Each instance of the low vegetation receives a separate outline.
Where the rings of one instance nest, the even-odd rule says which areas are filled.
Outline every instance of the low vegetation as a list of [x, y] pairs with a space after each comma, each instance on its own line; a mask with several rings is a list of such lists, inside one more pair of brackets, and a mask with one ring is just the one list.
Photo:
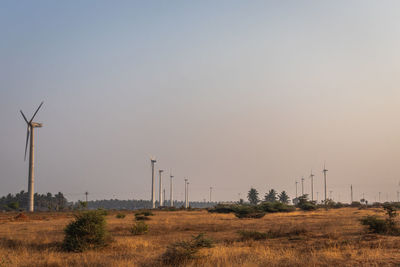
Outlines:
[[199, 257], [198, 253], [201, 248], [209, 248], [213, 247], [214, 243], [211, 239], [207, 238], [203, 233], [192, 237], [192, 239], [188, 241], [182, 241], [176, 242], [168, 246], [166, 251], [162, 257], [162, 262], [168, 265], [179, 266], [188, 261], [195, 259]]
[[122, 219], [126, 217], [126, 214], [120, 213], [119, 212], [116, 216], [116, 218], [121, 219]]
[[368, 230], [373, 233], [393, 235], [400, 235], [400, 229], [396, 222], [395, 221], [395, 217], [397, 217], [397, 207], [394, 205], [387, 203], [383, 206], [387, 216], [385, 219], [377, 217], [376, 215], [370, 215], [362, 218], [360, 221], [362, 225], [368, 226]]
[[148, 232], [148, 226], [145, 222], [141, 221], [138, 221], [137, 223], [136, 221], [130, 230], [130, 232], [134, 235], [140, 235], [144, 234]]
[[240, 235], [240, 241], [255, 240], [263, 240], [267, 238], [267, 233], [265, 233], [256, 231], [240, 230], [242, 231], [238, 231], [239, 237]]
[[64, 231], [65, 233], [65, 237], [63, 243], [63, 247], [66, 251], [81, 252], [90, 249], [105, 247], [110, 242], [110, 238], [108, 233], [106, 229], [106, 222], [104, 216], [101, 212], [97, 211], [87, 211], [75, 215], [75, 220], [67, 225]]

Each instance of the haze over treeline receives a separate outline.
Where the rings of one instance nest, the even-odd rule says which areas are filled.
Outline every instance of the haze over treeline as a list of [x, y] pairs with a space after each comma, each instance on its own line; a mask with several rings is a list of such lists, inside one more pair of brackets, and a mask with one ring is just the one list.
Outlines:
[[0, 6], [0, 84], [0, 195], [27, 190], [27, 162], [23, 161], [26, 126], [19, 112], [20, 108], [30, 117], [41, 100], [46, 102], [35, 120], [44, 123], [44, 127], [36, 131], [35, 191], [39, 193], [62, 191], [71, 200], [84, 199], [84, 191], [90, 191], [92, 199], [150, 199], [150, 155], [157, 158], [156, 168], [165, 169], [164, 185], [168, 195], [170, 170], [174, 176], [175, 199], [183, 200], [184, 177], [189, 178], [191, 200], [208, 199], [209, 187], [213, 186], [213, 200], [243, 199], [251, 186], [264, 193], [273, 188], [295, 196], [295, 181], [305, 177], [305, 193], [310, 192], [308, 175], [314, 169], [315, 191], [323, 197], [322, 168], [325, 159], [328, 171], [328, 186], [335, 200], [350, 201], [350, 183], [354, 188], [354, 198], [360, 200], [362, 192], [372, 203], [381, 191], [383, 200], [395, 200], [400, 178], [397, 168], [400, 151], [398, 115], [400, 111], [399, 69], [400, 22], [398, 18], [399, 1], [309, 1], [206, 1], [185, 3], [176, 1], [84, 1], [55, 2], [51, 1], [1, 1]]

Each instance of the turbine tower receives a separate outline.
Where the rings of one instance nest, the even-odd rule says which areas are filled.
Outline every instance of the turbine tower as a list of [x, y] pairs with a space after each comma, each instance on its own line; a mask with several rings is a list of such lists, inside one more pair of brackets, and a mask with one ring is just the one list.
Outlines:
[[324, 163], [324, 167], [323, 171], [324, 175], [324, 189], [325, 197], [324, 195], [325, 199], [325, 206], [327, 203], [327, 191], [326, 178], [328, 170], [327, 170], [325, 166], [325, 161]]
[[351, 203], [353, 203], [353, 189], [352, 184], [350, 188], [351, 190]]
[[152, 207], [154, 210], [155, 206], [155, 184], [154, 169], [154, 165], [156, 162], [156, 160], [152, 158], [149, 160], [151, 160], [152, 176], [152, 190], [151, 197]]
[[304, 196], [304, 177], [302, 177], [301, 180], [301, 185], [302, 187], [301, 186], [302, 190], [302, 196]]
[[30, 120], [28, 121], [21, 109], [20, 112], [23, 117], [23, 118], [27, 124], [27, 132], [25, 149], [25, 153], [24, 160], [26, 160], [26, 156], [28, 144], [28, 142], [30, 143], [29, 158], [29, 165], [28, 188], [28, 211], [33, 213], [34, 209], [34, 128], [40, 128], [44, 125], [41, 123], [33, 122], [33, 120], [39, 110], [43, 104], [43, 102], [41, 102], [41, 103]]
[[313, 173], [311, 169], [310, 179], [311, 177], [311, 200], [314, 201], [313, 194], [313, 179], [315, 175]]
[[295, 192], [296, 198], [298, 198], [298, 194], [297, 187], [298, 181], [295, 181]]
[[162, 207], [163, 206], [162, 189], [162, 172], [165, 170], [159, 170], [159, 207]]
[[170, 177], [170, 205], [171, 207], [175, 206], [173, 204], [173, 183], [172, 181], [174, 180], [172, 180], [174, 176], [173, 176], [171, 172]]
[[190, 204], [189, 203], [189, 182], [187, 182], [186, 186], [187, 184], [187, 207], [185, 208], [189, 208]]
[[188, 179], [185, 178], [184, 180], [185, 182], [185, 202], [184, 200], [185, 204], [185, 208], [187, 208], [187, 183]]

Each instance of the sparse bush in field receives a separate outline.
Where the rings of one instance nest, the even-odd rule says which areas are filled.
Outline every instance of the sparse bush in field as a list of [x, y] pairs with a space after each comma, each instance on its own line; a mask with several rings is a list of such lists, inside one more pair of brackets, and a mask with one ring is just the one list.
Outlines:
[[130, 230], [133, 235], [140, 235], [144, 234], [148, 232], [148, 225], [142, 221], [139, 221], [134, 224]]
[[396, 206], [393, 205], [389, 203], [384, 203], [384, 208], [386, 212], [387, 218], [385, 219], [379, 218], [376, 216], [367, 216], [361, 219], [360, 221], [362, 225], [364, 225], [368, 226], [369, 230], [374, 233], [385, 234], [395, 235], [399, 235], [400, 233], [400, 229], [396, 224], [395, 220], [394, 219], [397, 215], [396, 210]]
[[231, 213], [235, 212], [238, 206], [238, 205], [220, 204], [218, 204], [213, 208], [208, 209], [208, 212], [213, 213]]
[[237, 208], [234, 213], [237, 218], [261, 218], [265, 216], [265, 212], [264, 211], [260, 211], [257, 207], [251, 206], [241, 206]]
[[287, 212], [294, 211], [295, 209], [295, 207], [279, 202], [263, 202], [258, 206], [260, 210], [264, 211], [268, 213], [279, 212]]
[[98, 213], [104, 216], [107, 216], [108, 215], [108, 211], [102, 208], [98, 208], [97, 211]]
[[361, 203], [357, 201], [353, 201], [350, 205], [352, 207], [361, 207]]
[[174, 243], [168, 246], [167, 251], [162, 255], [162, 260], [164, 264], [177, 266], [181, 265], [190, 260], [197, 258], [198, 256], [197, 254], [200, 248], [209, 248], [213, 247], [213, 240], [206, 238], [204, 234], [200, 234], [196, 236], [193, 236], [192, 240], [188, 241], [182, 241]]
[[81, 252], [88, 249], [104, 247], [110, 242], [110, 238], [106, 229], [106, 222], [103, 214], [98, 211], [88, 211], [75, 215], [75, 220], [66, 226], [65, 230], [65, 235], [63, 243], [63, 247], [66, 251]]
[[116, 216], [116, 218], [122, 219], [126, 217], [126, 215], [122, 213], [118, 213]]
[[308, 200], [308, 196], [309, 195], [305, 194], [299, 197], [298, 198], [297, 207], [298, 207], [302, 210], [306, 211], [315, 210], [317, 209], [317, 207], [313, 202]]
[[369, 230], [374, 233], [377, 233], [384, 234], [388, 232], [388, 227], [387, 223], [385, 219], [378, 218], [377, 216], [365, 216], [367, 217], [363, 217], [360, 221], [362, 225], [368, 226]]
[[240, 239], [241, 241], [252, 240], [263, 240], [267, 238], [267, 233], [257, 232], [259, 231], [254, 231], [240, 230], [242, 231], [238, 231], [239, 236], [240, 234]]
[[148, 216], [154, 216], [154, 214], [150, 211], [142, 211], [135, 213], [135, 218], [137, 221], [150, 220], [150, 217]]
[[300, 234], [304, 234], [308, 231], [304, 228], [300, 227], [289, 228], [285, 227], [281, 227], [277, 229], [272, 229], [270, 230], [266, 233], [267, 237], [272, 238], [288, 237], [302, 235]]

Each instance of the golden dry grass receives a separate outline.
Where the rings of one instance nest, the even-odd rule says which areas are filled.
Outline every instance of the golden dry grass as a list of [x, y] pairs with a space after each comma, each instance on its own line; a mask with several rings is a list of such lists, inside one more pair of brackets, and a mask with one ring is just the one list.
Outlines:
[[[63, 229], [73, 217], [71, 213], [45, 213], [29, 214], [27, 220], [14, 220], [15, 214], [0, 214], [0, 266], [149, 266], [162, 266], [160, 259], [168, 245], [174, 242], [189, 239], [195, 234], [204, 233], [215, 241], [215, 247], [201, 249], [199, 258], [185, 262], [184, 266], [352, 266], [400, 266], [400, 237], [368, 234], [358, 221], [362, 216], [374, 214], [384, 214], [378, 209], [361, 210], [350, 208], [344, 208], [335, 210], [306, 212], [298, 211], [290, 213], [281, 213], [269, 214], [260, 219], [237, 219], [233, 214], [211, 214], [204, 211], [179, 211], [173, 212], [155, 211], [150, 221], [146, 221], [150, 228], [147, 235], [133, 236], [129, 231], [134, 219], [133, 212], [126, 212], [127, 216], [123, 219], [117, 219], [113, 213], [107, 216], [108, 228], [114, 239], [113, 243], [105, 249], [80, 253], [66, 253], [59, 248], [63, 238]], [[272, 231], [277, 237], [259, 241], [239, 241], [238, 230]], [[296, 235], [296, 230], [306, 230]]]

